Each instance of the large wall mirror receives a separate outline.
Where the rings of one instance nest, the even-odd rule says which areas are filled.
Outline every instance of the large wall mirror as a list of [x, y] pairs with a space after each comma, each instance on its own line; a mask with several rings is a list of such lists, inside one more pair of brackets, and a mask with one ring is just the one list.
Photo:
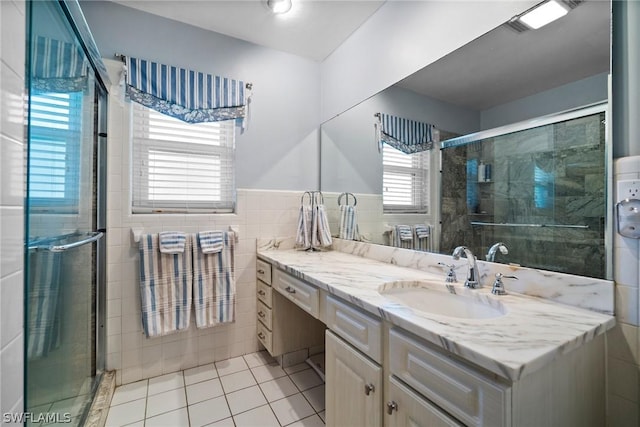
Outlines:
[[[492, 244], [503, 241], [508, 251], [496, 250], [493, 261], [599, 278], [608, 278], [606, 249], [608, 167], [611, 154], [607, 144], [608, 82], [610, 63], [610, 1], [571, 2], [569, 14], [537, 30], [525, 30], [506, 23], [321, 125], [321, 191], [331, 195], [346, 192], [356, 194], [360, 235], [370, 242], [450, 254], [454, 246], [467, 245], [479, 259], [485, 259]], [[374, 128], [377, 112], [434, 125], [434, 148], [424, 153], [419, 161], [396, 159], [386, 144], [380, 149]], [[426, 201], [421, 208], [403, 211], [385, 200], [394, 187], [410, 186], [415, 173], [401, 183], [398, 168], [419, 164], [426, 178], [418, 190], [412, 187], [407, 194], [418, 191]], [[427, 241], [404, 246], [397, 225], [429, 225]], [[332, 230], [337, 236], [340, 215], [338, 208], [330, 209]]]

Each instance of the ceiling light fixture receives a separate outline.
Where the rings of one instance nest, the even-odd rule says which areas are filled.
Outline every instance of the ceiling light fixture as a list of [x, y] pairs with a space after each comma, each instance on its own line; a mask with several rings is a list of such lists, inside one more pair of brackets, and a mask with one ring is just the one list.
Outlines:
[[560, 18], [568, 13], [568, 8], [556, 0], [550, 0], [540, 4], [518, 17], [518, 20], [531, 29], [538, 29]]
[[274, 14], [284, 14], [290, 11], [292, 7], [292, 0], [267, 0], [267, 4]]

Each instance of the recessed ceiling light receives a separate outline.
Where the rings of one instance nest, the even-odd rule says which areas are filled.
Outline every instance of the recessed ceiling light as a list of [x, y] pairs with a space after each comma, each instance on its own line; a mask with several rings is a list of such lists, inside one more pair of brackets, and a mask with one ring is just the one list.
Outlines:
[[519, 17], [520, 21], [532, 29], [538, 29], [560, 18], [568, 13], [568, 9], [555, 0], [550, 0], [537, 6]]
[[267, 0], [267, 4], [274, 14], [284, 14], [290, 11], [292, 7], [292, 0]]

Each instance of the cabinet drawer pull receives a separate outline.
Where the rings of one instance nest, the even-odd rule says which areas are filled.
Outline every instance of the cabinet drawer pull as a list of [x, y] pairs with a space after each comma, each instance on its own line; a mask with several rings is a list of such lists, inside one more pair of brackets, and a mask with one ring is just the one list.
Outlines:
[[364, 388], [365, 390], [365, 395], [370, 395], [370, 393], [375, 391], [375, 387], [373, 384], [369, 383], [370, 384], [365, 384]]
[[296, 290], [290, 286], [287, 286], [285, 289], [287, 292], [292, 294], [296, 293]]
[[265, 270], [261, 269], [259, 269], [256, 271], [260, 274], [265, 274]]
[[259, 295], [264, 296], [267, 294], [262, 290], [259, 290], [258, 293]]
[[265, 335], [261, 332], [259, 332], [258, 335], [259, 338], [263, 340], [265, 339]]
[[259, 313], [258, 311], [258, 316], [262, 318], [266, 317], [265, 316], [265, 313], [261, 311]]
[[391, 416], [394, 410], [398, 410], [398, 405], [395, 401], [391, 401], [387, 403], [387, 413]]

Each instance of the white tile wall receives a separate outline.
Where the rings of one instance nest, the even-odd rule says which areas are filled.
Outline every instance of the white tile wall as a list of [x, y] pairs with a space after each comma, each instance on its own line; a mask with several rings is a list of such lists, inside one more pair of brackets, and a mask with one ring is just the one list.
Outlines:
[[21, 0], [0, 1], [0, 237], [0, 413], [11, 412], [22, 412], [23, 400], [23, 274], [23, 192], [24, 170], [23, 166], [24, 120], [23, 96], [24, 92], [25, 40], [26, 21], [25, 12], [25, 2]]
[[[608, 405], [609, 423], [610, 427], [640, 425], [640, 310], [639, 306], [640, 296], [640, 259], [640, 240], [622, 237], [614, 230], [614, 277], [616, 288], [615, 308], [618, 325], [608, 333]], [[617, 159], [614, 166], [614, 189], [618, 180], [640, 179], [640, 156]]]

